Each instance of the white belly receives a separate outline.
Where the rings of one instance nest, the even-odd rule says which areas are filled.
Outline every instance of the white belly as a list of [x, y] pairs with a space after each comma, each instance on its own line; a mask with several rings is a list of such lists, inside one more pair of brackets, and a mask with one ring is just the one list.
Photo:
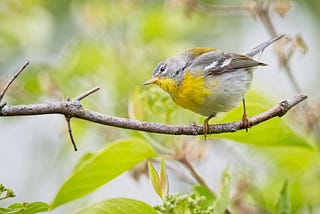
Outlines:
[[212, 92], [212, 96], [207, 96], [202, 106], [195, 111], [196, 112], [205, 116], [214, 115], [219, 112], [225, 112], [229, 111], [238, 106], [251, 84], [252, 78], [252, 70], [248, 71], [246, 68], [246, 70], [242, 69], [234, 72], [229, 72], [223, 73], [219, 75], [212, 75], [207, 77], [208, 79], [207, 83], [208, 87]]

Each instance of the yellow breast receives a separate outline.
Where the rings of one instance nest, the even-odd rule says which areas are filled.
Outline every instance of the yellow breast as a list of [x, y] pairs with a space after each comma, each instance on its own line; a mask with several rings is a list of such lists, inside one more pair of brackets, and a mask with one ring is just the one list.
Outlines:
[[173, 80], [169, 78], [162, 79], [162, 80], [157, 83], [162, 89], [168, 92], [171, 96], [174, 102], [184, 108], [190, 109], [191, 110], [197, 112], [197, 110], [203, 103], [205, 99], [205, 97], [210, 95], [210, 91], [206, 88], [205, 83], [203, 76], [194, 76], [190, 73], [186, 73], [183, 80], [179, 85]]

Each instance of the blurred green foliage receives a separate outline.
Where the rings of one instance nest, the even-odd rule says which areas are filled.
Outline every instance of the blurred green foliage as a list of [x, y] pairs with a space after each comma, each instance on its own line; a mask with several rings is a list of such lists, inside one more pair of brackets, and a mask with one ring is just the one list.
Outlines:
[[[189, 111], [176, 106], [167, 94], [155, 87], [142, 87], [142, 83], [149, 78], [155, 65], [162, 59], [194, 46], [223, 47], [237, 50], [248, 28], [261, 28], [258, 22], [254, 23], [250, 16], [211, 16], [205, 12], [193, 11], [192, 1], [169, 0], [165, 1], [139, 0], [81, 0], [50, 1], [40, 0], [0, 0], [0, 86], [26, 59], [32, 63], [10, 89], [5, 99], [10, 104], [33, 103], [45, 100], [57, 100], [69, 96], [73, 97], [97, 85], [101, 87], [101, 91], [83, 100], [84, 106], [100, 112], [123, 117], [173, 124], [202, 123], [204, 118]], [[309, 136], [301, 124], [293, 123], [294, 114], [287, 118], [274, 118], [249, 130], [248, 134], [241, 132], [212, 136], [212, 142], [216, 142], [223, 138], [242, 143], [257, 155], [248, 162], [257, 162], [269, 172], [262, 181], [252, 179], [245, 190], [241, 191], [241, 196], [264, 210], [271, 210], [280, 213], [300, 213], [308, 207], [320, 208], [320, 185], [319, 154], [315, 138]], [[124, 137], [138, 137], [142, 142], [146, 140], [157, 146], [158, 156], [180, 141], [187, 141], [184, 137], [151, 134], [105, 127], [93, 127], [82, 121], [72, 121], [74, 134], [80, 142], [89, 131], [99, 143], [103, 150], [106, 143]], [[248, 93], [247, 102], [250, 116], [261, 112], [275, 105], [262, 92]], [[239, 181], [230, 182], [233, 174], [222, 176], [226, 179], [220, 202], [223, 209], [232, 207], [229, 192]], [[296, 1], [295, 6], [312, 12], [315, 20], [319, 19], [319, 5], [317, 0]], [[239, 108], [227, 114], [223, 114], [212, 120], [213, 123], [239, 120], [241, 116]], [[78, 166], [88, 165], [94, 156], [86, 156]], [[224, 4], [224, 1], [199, 0], [205, 3]], [[230, 1], [230, 5], [244, 5], [244, 1]], [[111, 176], [98, 185], [105, 183], [116, 176]], [[129, 152], [122, 152], [119, 156], [127, 156]], [[253, 176], [259, 171], [247, 171]], [[201, 137], [194, 137], [193, 141], [201, 140]], [[83, 171], [85, 175], [90, 175], [90, 171]], [[208, 206], [208, 200], [200, 201]], [[139, 206], [149, 209], [144, 203]], [[74, 194], [72, 199], [82, 196]], [[69, 191], [78, 184], [71, 185]], [[121, 171], [128, 170], [132, 164]], [[136, 203], [128, 200], [124, 203]], [[110, 202], [106, 201], [106, 206], [110, 206]], [[76, 168], [75, 175], [80, 169]], [[283, 184], [287, 178], [288, 183]]]

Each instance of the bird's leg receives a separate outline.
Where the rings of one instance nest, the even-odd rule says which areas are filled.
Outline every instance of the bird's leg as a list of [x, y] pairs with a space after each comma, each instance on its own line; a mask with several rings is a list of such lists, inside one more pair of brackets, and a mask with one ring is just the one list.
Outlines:
[[203, 128], [204, 126], [203, 130], [205, 139], [206, 141], [206, 136], [209, 129], [209, 120], [217, 114], [212, 114], [214, 115], [211, 115], [207, 118], [204, 120]]
[[248, 128], [250, 128], [250, 127], [247, 115], [246, 109], [245, 98], [242, 99], [243, 105], [243, 114], [242, 118], [243, 126], [246, 130], [246, 132], [248, 132]]

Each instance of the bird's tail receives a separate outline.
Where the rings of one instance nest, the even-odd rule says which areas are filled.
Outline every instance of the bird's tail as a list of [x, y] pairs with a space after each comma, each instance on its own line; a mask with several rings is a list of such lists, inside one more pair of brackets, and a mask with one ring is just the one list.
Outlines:
[[263, 51], [263, 50], [273, 43], [285, 36], [285, 34], [278, 36], [269, 40], [269, 41], [264, 42], [252, 49], [245, 53], [245, 55], [252, 57]]

